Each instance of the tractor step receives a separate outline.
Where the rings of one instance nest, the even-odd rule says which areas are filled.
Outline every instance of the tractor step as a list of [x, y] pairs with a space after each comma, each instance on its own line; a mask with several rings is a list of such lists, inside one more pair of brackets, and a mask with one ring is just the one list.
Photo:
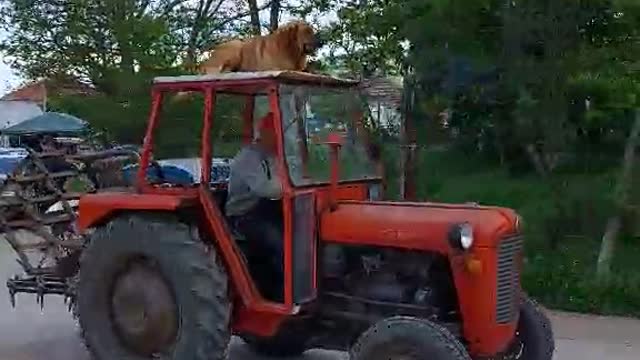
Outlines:
[[15, 309], [16, 301], [16, 294], [22, 293], [35, 294], [37, 303], [39, 304], [42, 310], [44, 307], [44, 299], [45, 295], [59, 295], [64, 296], [65, 304], [68, 304], [70, 311], [73, 301], [74, 293], [72, 283], [69, 279], [48, 275], [21, 276], [17, 275], [7, 281], [7, 286], [11, 304]]

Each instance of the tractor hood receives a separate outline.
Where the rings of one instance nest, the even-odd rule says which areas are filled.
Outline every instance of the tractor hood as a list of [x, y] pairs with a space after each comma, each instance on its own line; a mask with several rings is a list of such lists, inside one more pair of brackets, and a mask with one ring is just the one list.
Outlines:
[[483, 206], [472, 204], [449, 204], [393, 202], [361, 202], [349, 201], [340, 203], [334, 211], [326, 211], [321, 217], [321, 240], [330, 242], [349, 243], [356, 245], [374, 244], [380, 246], [385, 246], [420, 250], [435, 251], [446, 254], [452, 251], [448, 241], [449, 233], [454, 225], [465, 222], [469, 223], [473, 226], [474, 243], [473, 247], [487, 248], [496, 246], [500, 238], [517, 232], [519, 218], [515, 211], [507, 208]]

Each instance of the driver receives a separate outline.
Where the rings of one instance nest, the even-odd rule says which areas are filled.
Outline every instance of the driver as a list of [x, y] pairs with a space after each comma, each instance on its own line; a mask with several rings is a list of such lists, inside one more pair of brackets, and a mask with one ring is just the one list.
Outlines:
[[282, 194], [282, 186], [275, 166], [276, 138], [273, 114], [270, 112], [259, 121], [259, 135], [254, 143], [246, 146], [238, 153], [231, 164], [228, 193], [228, 197], [225, 208], [226, 214], [235, 229], [247, 239], [250, 248], [267, 257], [276, 277], [281, 283], [284, 275], [283, 264], [283, 230], [281, 212], [281, 205], [280, 201]]

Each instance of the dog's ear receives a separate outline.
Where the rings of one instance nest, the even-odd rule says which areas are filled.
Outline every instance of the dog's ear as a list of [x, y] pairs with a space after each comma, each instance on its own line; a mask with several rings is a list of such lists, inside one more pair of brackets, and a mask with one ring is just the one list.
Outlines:
[[301, 50], [301, 49], [299, 41], [301, 24], [298, 22], [294, 22], [287, 25], [285, 31], [287, 32], [287, 36], [288, 44], [290, 44], [296, 47], [296, 50]]

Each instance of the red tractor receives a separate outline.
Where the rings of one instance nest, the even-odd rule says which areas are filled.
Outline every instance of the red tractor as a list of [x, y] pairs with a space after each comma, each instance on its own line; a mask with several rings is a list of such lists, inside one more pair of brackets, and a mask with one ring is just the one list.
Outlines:
[[[366, 121], [367, 108], [359, 96], [358, 83], [324, 76], [292, 72], [261, 72], [156, 78], [153, 85], [151, 110], [135, 190], [84, 195], [79, 202], [78, 228], [88, 239], [81, 255], [76, 292], [76, 312], [88, 347], [96, 359], [225, 359], [232, 335], [240, 336], [258, 353], [273, 356], [293, 356], [312, 348], [348, 350], [352, 360], [425, 359], [441, 360], [496, 359], [551, 360], [555, 345], [548, 318], [520, 289], [523, 243], [520, 218], [513, 210], [489, 206], [380, 201], [382, 179], [370, 155]], [[284, 233], [284, 278], [274, 278], [261, 258], [269, 255], [253, 253], [225, 218], [226, 183], [211, 181], [212, 153], [215, 148], [210, 131], [217, 121], [215, 108], [221, 97], [234, 98], [243, 104], [243, 143], [251, 143], [260, 110], [273, 113], [277, 138], [277, 161], [284, 194], [279, 202]], [[154, 138], [163, 101], [174, 101], [174, 93], [201, 93], [204, 105], [200, 138], [200, 180], [188, 185], [148, 180], [147, 171], [154, 163]], [[281, 283], [282, 296], [268, 296], [271, 285]]]

